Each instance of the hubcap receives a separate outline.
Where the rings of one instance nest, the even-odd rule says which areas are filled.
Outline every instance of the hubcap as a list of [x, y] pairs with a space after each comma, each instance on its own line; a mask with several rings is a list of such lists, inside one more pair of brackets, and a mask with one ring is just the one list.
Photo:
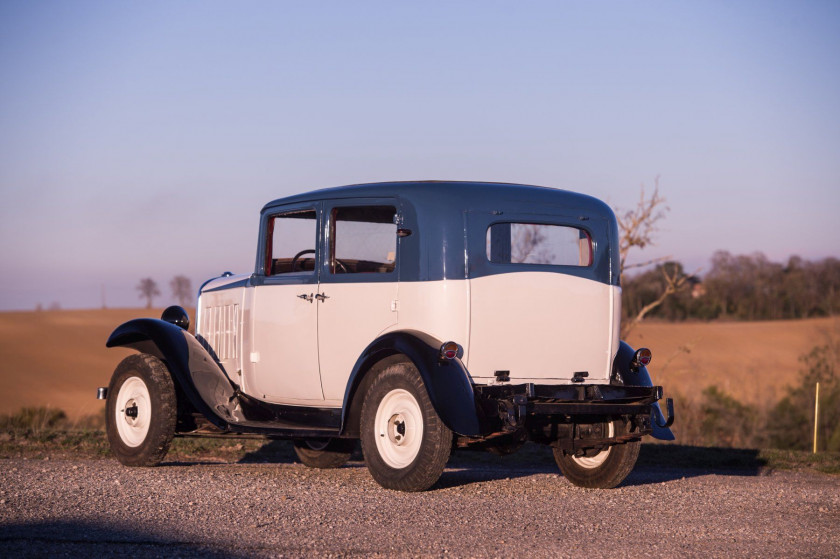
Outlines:
[[388, 435], [391, 442], [397, 445], [402, 445], [405, 441], [406, 428], [405, 421], [402, 414], [395, 414], [389, 419]]
[[115, 422], [120, 438], [125, 445], [131, 447], [136, 447], [142, 444], [148, 433], [151, 417], [151, 401], [148, 389], [144, 381], [138, 377], [131, 377], [122, 384], [117, 395], [115, 410]]
[[422, 443], [423, 433], [423, 420], [420, 407], [416, 400], [407, 390], [397, 389], [387, 393], [378, 406], [375, 419], [376, 441], [377, 449], [382, 460], [389, 466], [396, 469], [404, 468], [410, 465], [418, 454]]

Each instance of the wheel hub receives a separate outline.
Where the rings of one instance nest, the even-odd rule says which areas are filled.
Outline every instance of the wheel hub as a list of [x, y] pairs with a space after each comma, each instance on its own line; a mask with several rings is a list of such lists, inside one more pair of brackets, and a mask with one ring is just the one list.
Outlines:
[[114, 412], [114, 418], [120, 438], [127, 447], [138, 447], [145, 441], [151, 424], [152, 414], [151, 396], [144, 380], [136, 376], [131, 376], [118, 388]]
[[388, 423], [388, 428], [387, 430], [390, 441], [397, 445], [402, 445], [405, 441], [405, 435], [406, 431], [405, 420], [402, 414], [398, 413], [391, 416]]
[[406, 390], [401, 388], [396, 388], [387, 393], [378, 404], [374, 424], [377, 450], [384, 463], [390, 468], [399, 469], [409, 467], [419, 454], [423, 440], [423, 417], [421, 409], [414, 396]]
[[134, 399], [130, 399], [126, 404], [124, 411], [125, 417], [127, 422], [131, 423], [135, 422], [138, 416], [138, 406]]

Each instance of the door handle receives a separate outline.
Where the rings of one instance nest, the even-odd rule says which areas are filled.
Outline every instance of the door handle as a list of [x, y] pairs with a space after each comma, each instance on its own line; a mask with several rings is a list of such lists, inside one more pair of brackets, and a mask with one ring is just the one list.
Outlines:
[[306, 295], [308, 294], [301, 294], [297, 296], [297, 297], [305, 300], [311, 303], [314, 301], [312, 294]]
[[318, 293], [320, 294], [315, 294], [315, 299], [317, 299], [322, 302], [323, 302], [330, 297], [322, 293]]

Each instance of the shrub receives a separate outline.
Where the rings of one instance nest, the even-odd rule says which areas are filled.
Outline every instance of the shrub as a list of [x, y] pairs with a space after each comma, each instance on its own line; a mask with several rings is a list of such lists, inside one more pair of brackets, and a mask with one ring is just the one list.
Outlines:
[[704, 443], [709, 446], [715, 446], [731, 448], [755, 448], [760, 447], [763, 439], [758, 411], [752, 406], [741, 403], [715, 386], [708, 386], [702, 393], [703, 398], [700, 407], [702, 419], [702, 430]]
[[20, 410], [14, 414], [8, 415], [0, 415], [0, 429], [8, 431], [24, 431], [38, 433], [53, 429], [62, 428], [66, 426], [67, 422], [67, 416], [63, 410], [46, 407], [27, 407]]
[[810, 353], [800, 358], [805, 367], [802, 373], [802, 379], [799, 385], [791, 389], [789, 394], [776, 405], [768, 418], [767, 427], [770, 445], [776, 448], [806, 450], [812, 449], [813, 440], [815, 384], [820, 382], [820, 412], [818, 428], [818, 450], [840, 451], [840, 370], [838, 366], [840, 346], [830, 344], [813, 348]]

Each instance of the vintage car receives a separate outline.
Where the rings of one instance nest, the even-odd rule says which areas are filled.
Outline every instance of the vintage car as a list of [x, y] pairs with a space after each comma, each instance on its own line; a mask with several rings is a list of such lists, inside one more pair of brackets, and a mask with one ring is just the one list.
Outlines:
[[163, 460], [174, 435], [253, 433], [292, 440], [302, 463], [323, 469], [345, 464], [359, 440], [372, 478], [386, 488], [408, 491], [426, 490], [438, 481], [454, 448], [481, 448], [505, 455], [528, 441], [549, 445], [561, 471], [572, 484], [608, 489], [622, 482], [635, 465], [643, 435], [672, 440], [673, 407], [669, 398], [668, 418], [659, 410], [662, 388], [653, 385], [646, 368], [652, 356], [647, 348], [635, 351], [619, 339], [621, 297], [617, 223], [611, 208], [593, 197], [551, 188], [509, 184], [434, 181], [365, 184], [326, 189], [275, 200], [262, 208], [254, 272], [243, 276], [226, 273], [205, 283], [199, 290], [194, 336], [188, 332], [189, 318], [181, 307], [169, 307], [160, 319], [136, 319], [117, 327], [106, 344], [138, 350], [118, 365], [108, 387], [98, 391], [107, 401], [107, 432], [113, 454], [126, 466], [152, 466]]

